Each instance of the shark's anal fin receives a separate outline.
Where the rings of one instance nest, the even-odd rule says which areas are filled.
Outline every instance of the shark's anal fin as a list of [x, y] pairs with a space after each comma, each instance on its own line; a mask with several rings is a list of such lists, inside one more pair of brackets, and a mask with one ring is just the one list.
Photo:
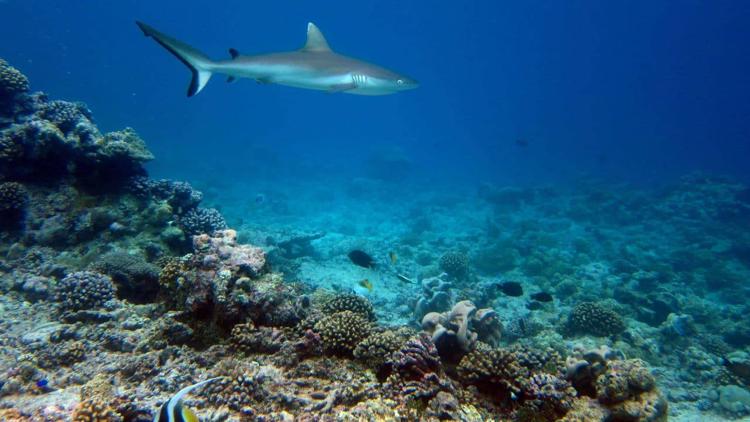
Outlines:
[[233, 76], [228, 76], [226, 81], [227, 83], [231, 83], [236, 81], [236, 78]]
[[240, 54], [238, 50], [234, 48], [229, 48], [229, 53], [232, 59], [236, 59]]
[[357, 84], [353, 82], [348, 83], [331, 85], [328, 90], [327, 92], [330, 93], [335, 93], [342, 92], [353, 89], [357, 88]]

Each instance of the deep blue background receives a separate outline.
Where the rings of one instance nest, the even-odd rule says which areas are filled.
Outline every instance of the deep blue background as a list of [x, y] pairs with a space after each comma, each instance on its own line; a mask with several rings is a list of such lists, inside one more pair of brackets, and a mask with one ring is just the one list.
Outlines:
[[[663, 181], [697, 169], [748, 178], [750, 143], [750, 1], [596, 1], [460, 2], [365, 0], [352, 2], [252, 1], [197, 2], [181, 1], [75, 1], [7, 0], [0, 5], [0, 55], [26, 73], [34, 86], [56, 98], [79, 99], [89, 104], [103, 130], [134, 126], [158, 157], [151, 171], [160, 175], [198, 178], [207, 173], [243, 177], [262, 144], [272, 149], [282, 162], [308, 173], [320, 169], [334, 174], [357, 175], [363, 165], [361, 160], [381, 144], [402, 146], [423, 172], [438, 178], [534, 183], [565, 180], [584, 173], [630, 181]], [[335, 50], [389, 67], [418, 79], [423, 86], [414, 91], [383, 97], [364, 97], [259, 85], [247, 80], [227, 85], [219, 75], [195, 98], [184, 97], [190, 74], [184, 66], [137, 29], [136, 18], [193, 45], [215, 58], [225, 58], [229, 46], [248, 54], [297, 48], [303, 44], [307, 20], [317, 23]], [[515, 145], [518, 138], [528, 139], [528, 148]]]

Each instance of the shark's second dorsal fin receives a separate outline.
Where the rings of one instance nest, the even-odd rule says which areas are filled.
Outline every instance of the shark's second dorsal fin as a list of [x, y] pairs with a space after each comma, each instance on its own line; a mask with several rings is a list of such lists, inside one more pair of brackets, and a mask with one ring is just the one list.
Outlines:
[[236, 59], [240, 54], [238, 50], [234, 48], [229, 48], [229, 53], [232, 59]]
[[316, 25], [309, 21], [307, 29], [307, 40], [305, 46], [301, 49], [307, 51], [324, 52], [328, 52], [332, 51], [329, 46], [323, 35]]

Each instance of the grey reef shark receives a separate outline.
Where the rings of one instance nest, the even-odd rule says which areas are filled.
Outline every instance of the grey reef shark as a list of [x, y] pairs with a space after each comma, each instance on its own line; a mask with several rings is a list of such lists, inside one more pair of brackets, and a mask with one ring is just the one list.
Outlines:
[[188, 97], [195, 95], [203, 89], [213, 74], [218, 73], [228, 75], [228, 81], [232, 82], [237, 78], [249, 78], [264, 84], [271, 83], [307, 89], [363, 95], [385, 95], [416, 88], [419, 84], [415, 80], [382, 67], [364, 61], [338, 54], [332, 50], [321, 32], [313, 23], [308, 23], [306, 44], [300, 49], [293, 51], [254, 55], [242, 55], [235, 49], [229, 49], [231, 59], [214, 61], [198, 50], [141, 22], [136, 22], [145, 35], [152, 38], [176, 57], [192, 71], [192, 79], [187, 92]]

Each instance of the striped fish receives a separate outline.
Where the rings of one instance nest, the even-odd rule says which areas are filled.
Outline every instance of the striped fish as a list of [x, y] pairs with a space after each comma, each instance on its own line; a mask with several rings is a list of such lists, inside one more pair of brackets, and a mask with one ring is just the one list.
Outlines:
[[220, 376], [202, 381], [184, 388], [177, 393], [161, 406], [159, 411], [154, 418], [154, 422], [199, 422], [198, 418], [193, 411], [188, 408], [183, 406], [183, 397], [194, 389], [211, 382], [220, 378]]

